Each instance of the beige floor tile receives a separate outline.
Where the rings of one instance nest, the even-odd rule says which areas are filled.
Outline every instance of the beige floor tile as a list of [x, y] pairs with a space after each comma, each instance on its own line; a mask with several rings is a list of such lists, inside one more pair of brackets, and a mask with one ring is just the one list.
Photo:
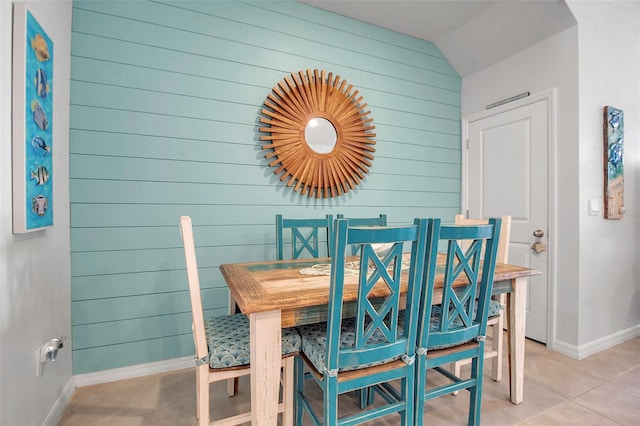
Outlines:
[[97, 426], [149, 426], [153, 425], [153, 418], [154, 414], [151, 410], [142, 415], [132, 416], [125, 413], [120, 414], [115, 410], [110, 410], [107, 412], [100, 411], [88, 410], [85, 412], [75, 412], [71, 415], [67, 415], [60, 421], [59, 426], [84, 426], [88, 425]]
[[525, 423], [528, 426], [541, 426], [564, 425], [573, 425], [588, 426], [586, 425], [601, 426], [616, 425], [616, 423], [598, 414], [571, 401], [566, 401]]
[[585, 407], [624, 425], [637, 426], [640, 422], [640, 394], [614, 385], [610, 383], [606, 383], [574, 399], [575, 402]]
[[610, 380], [609, 383], [614, 385], [640, 394], [640, 367], [636, 367]]
[[[529, 339], [525, 339], [525, 356], [528, 357], [537, 355], [544, 352], [549, 352], [545, 344]], [[507, 357], [508, 357], [508, 350], [507, 349], [503, 350]], [[507, 339], [505, 336], [505, 348], [507, 343]]]
[[616, 348], [620, 348], [621, 349], [634, 351], [639, 354], [640, 354], [640, 336], [631, 339], [616, 346]]
[[491, 411], [484, 411], [484, 407], [481, 416], [481, 424], [485, 425], [500, 426], [504, 426], [521, 425], [524, 424], [514, 417], [510, 415], [503, 410]]
[[[467, 425], [469, 410], [469, 395], [467, 391], [462, 391], [456, 396], [447, 395], [427, 402], [424, 412], [424, 425], [439, 425], [443, 426], [454, 425]], [[519, 420], [494, 404], [487, 403], [483, 394], [481, 419], [481, 424], [492, 425], [518, 425], [522, 423]]]
[[155, 408], [158, 400], [158, 383], [160, 376], [156, 375], [147, 376], [112, 382], [95, 385], [79, 388], [73, 396], [74, 405], [89, 405], [97, 407], [104, 407], [137, 410], [146, 410]]
[[603, 383], [603, 380], [583, 371], [557, 361], [553, 357], [548, 355], [549, 351], [538, 355], [527, 358], [525, 365], [525, 379], [535, 382], [559, 394], [569, 398], [575, 397]]
[[525, 379], [524, 390], [524, 401], [518, 405], [510, 404], [503, 408], [504, 411], [523, 422], [529, 420], [538, 415], [568, 400], [567, 398], [533, 381]]
[[468, 392], [462, 391], [457, 396], [447, 395], [426, 402], [424, 410], [424, 424], [437, 426], [454, 425], [467, 425], [469, 402]]

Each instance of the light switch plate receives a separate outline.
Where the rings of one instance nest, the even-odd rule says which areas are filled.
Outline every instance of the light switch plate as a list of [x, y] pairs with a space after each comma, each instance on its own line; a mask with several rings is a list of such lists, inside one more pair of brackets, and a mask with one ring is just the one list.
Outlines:
[[590, 199], [588, 205], [589, 203], [588, 209], [589, 207], [589, 215], [596, 216], [599, 214], [600, 210], [600, 200], [598, 199]]

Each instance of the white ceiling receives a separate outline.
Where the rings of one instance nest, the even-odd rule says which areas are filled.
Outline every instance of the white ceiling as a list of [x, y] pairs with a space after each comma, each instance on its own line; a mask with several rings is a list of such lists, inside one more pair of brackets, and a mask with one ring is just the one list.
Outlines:
[[363, 0], [297, 0], [303, 3], [348, 17], [432, 42], [439, 48], [457, 72], [463, 77], [470, 75], [576, 24], [575, 20], [564, 0]]

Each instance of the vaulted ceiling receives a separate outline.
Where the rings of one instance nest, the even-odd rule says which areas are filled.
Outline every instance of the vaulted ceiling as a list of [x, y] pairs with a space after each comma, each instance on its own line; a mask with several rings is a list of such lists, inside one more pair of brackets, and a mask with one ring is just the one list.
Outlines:
[[463, 77], [472, 74], [533, 45], [576, 24], [575, 18], [563, 0], [362, 0], [297, 0], [303, 3], [348, 17], [432, 42], [439, 48], [457, 72]]

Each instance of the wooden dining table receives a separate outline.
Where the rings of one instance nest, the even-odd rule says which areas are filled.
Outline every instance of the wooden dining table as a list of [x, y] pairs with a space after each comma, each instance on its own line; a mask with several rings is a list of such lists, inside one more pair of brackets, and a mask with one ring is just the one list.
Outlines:
[[[251, 401], [252, 425], [277, 425], [281, 356], [281, 328], [326, 321], [330, 279], [328, 275], [307, 275], [315, 265], [331, 263], [329, 258], [225, 264], [219, 266], [229, 288], [232, 301], [249, 318], [250, 324]], [[523, 402], [527, 277], [541, 274], [537, 270], [516, 265], [496, 263], [492, 295], [507, 293], [507, 311], [510, 393], [510, 399], [515, 405]], [[356, 315], [350, 311], [357, 297], [356, 276], [351, 281], [347, 278], [345, 282], [345, 304], [343, 316]], [[443, 276], [440, 272], [435, 279], [435, 288], [442, 287]], [[444, 263], [444, 257], [438, 256], [438, 262]], [[385, 290], [382, 284], [380, 290], [382, 296]]]

